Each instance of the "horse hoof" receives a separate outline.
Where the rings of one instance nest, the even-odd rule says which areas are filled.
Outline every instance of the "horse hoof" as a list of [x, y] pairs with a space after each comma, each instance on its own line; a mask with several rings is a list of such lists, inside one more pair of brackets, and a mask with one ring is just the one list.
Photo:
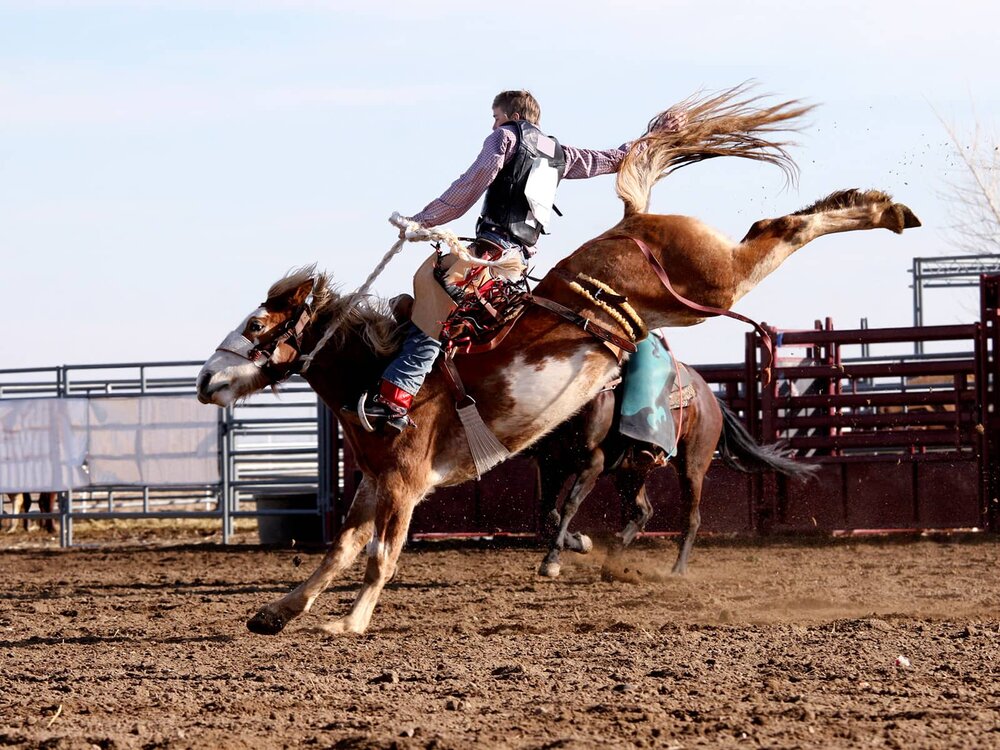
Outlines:
[[544, 577], [555, 578], [559, 576], [561, 571], [561, 567], [560, 563], [546, 562], [541, 564], [538, 570], [538, 574]]
[[922, 226], [922, 224], [918, 217], [906, 206], [902, 204], [898, 204], [902, 210], [904, 221], [904, 228], [914, 228]]
[[921, 223], [914, 213], [906, 206], [902, 204], [893, 204], [882, 217], [886, 227], [895, 233], [900, 234], [907, 228], [913, 228], [921, 226]]
[[593, 549], [593, 543], [590, 537], [584, 534], [580, 534], [580, 554], [586, 554], [590, 553]]
[[256, 634], [265, 635], [274, 635], [280, 633], [287, 623], [290, 618], [266, 608], [262, 609], [246, 623], [248, 630]]

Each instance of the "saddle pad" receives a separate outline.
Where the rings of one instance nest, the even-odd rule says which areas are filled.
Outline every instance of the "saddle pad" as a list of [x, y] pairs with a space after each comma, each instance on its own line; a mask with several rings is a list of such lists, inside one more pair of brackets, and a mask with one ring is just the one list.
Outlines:
[[623, 392], [619, 431], [627, 437], [657, 445], [672, 456], [676, 453], [675, 425], [669, 411], [688, 404], [695, 394], [685, 370], [681, 379], [684, 387], [675, 390], [677, 375], [673, 359], [658, 337], [650, 336], [637, 344], [637, 351], [631, 355], [627, 363], [622, 385]]

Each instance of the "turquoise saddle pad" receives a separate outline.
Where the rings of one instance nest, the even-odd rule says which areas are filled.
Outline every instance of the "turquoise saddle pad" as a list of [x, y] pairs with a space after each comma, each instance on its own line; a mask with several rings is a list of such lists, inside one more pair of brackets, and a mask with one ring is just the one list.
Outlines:
[[651, 335], [637, 344], [637, 351], [629, 357], [623, 377], [622, 387], [623, 391], [620, 421], [620, 432], [628, 437], [659, 446], [671, 457], [676, 454], [674, 421], [670, 414], [669, 395], [677, 377], [674, 361], [658, 336]]

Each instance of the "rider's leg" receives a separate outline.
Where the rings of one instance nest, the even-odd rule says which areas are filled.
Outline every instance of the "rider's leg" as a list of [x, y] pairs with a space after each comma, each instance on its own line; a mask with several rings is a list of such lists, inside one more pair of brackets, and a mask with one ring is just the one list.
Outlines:
[[441, 343], [411, 323], [400, 353], [384, 372], [379, 385], [379, 392], [368, 396], [359, 408], [359, 415], [362, 421], [374, 426], [375, 422], [384, 420], [392, 427], [401, 431], [409, 424], [407, 413], [415, 397], [441, 350]]

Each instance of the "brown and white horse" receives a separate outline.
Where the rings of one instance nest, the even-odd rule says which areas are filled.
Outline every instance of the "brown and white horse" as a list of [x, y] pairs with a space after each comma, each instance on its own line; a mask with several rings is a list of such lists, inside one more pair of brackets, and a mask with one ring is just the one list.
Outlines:
[[[799, 248], [823, 234], [883, 227], [898, 233], [919, 223], [908, 209], [881, 192], [841, 191], [793, 215], [757, 222], [742, 241], [734, 243], [693, 218], [643, 214], [654, 181], [675, 168], [716, 156], [735, 155], [794, 168], [781, 143], [765, 139], [807, 111], [793, 102], [761, 108], [754, 99], [738, 101], [739, 89], [687, 104], [688, 124], [677, 134], [653, 128], [630, 148], [618, 177], [618, 193], [625, 203], [625, 217], [618, 225], [557, 264], [563, 272], [593, 276], [625, 296], [649, 328], [694, 324], [704, 318], [667, 293], [637, 241], [669, 272], [674, 289], [696, 303], [727, 309]], [[438, 368], [428, 378], [409, 412], [418, 427], [396, 435], [368, 432], [348, 422], [343, 427], [364, 475], [339, 535], [317, 570], [292, 592], [264, 606], [247, 624], [254, 633], [274, 634], [311, 607], [320, 593], [369, 546], [363, 585], [349, 614], [321, 626], [328, 633], [365, 631], [381, 591], [394, 572], [416, 504], [436, 487], [459, 484], [477, 474], [446, 378]], [[303, 353], [314, 354], [304, 378], [334, 411], [351, 404], [375, 382], [397, 344], [394, 322], [383, 309], [331, 291], [326, 277], [304, 270], [275, 283], [264, 301], [230, 334], [198, 375], [198, 391], [201, 401], [225, 406], [293, 373]], [[514, 332], [492, 351], [455, 359], [461, 375], [485, 422], [512, 454], [521, 451], [583, 407], [617, 372], [620, 364], [604, 345], [587, 333], [546, 310], [531, 307], [521, 318]], [[552, 272], [537, 287], [536, 293], [576, 309], [584, 307], [581, 297]], [[322, 350], [311, 352], [329, 324], [351, 310]], [[614, 327], [615, 319], [603, 309], [586, 309], [583, 314]]]

